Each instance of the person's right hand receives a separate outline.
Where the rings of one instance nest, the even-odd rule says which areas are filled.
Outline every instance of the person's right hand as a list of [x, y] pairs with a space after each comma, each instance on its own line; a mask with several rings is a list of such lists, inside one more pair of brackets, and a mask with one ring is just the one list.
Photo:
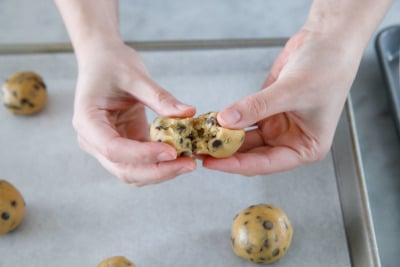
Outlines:
[[78, 136], [79, 143], [82, 148], [97, 159], [107, 170], [127, 183], [139, 186], [161, 182], [196, 169], [196, 163], [194, 159], [188, 158], [178, 158], [174, 148], [164, 143], [148, 142], [148, 124], [145, 112], [145, 105], [161, 116], [188, 117], [194, 115], [195, 111], [193, 107], [181, 103], [168, 92], [155, 83], [150, 77], [141, 59], [134, 50], [122, 43], [106, 44], [100, 41], [100, 45], [92, 46], [78, 56], [79, 72], [75, 101], [73, 124]]

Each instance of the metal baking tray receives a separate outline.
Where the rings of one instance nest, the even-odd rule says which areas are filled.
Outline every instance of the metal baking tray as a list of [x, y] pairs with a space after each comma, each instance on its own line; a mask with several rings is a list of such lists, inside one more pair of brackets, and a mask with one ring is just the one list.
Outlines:
[[377, 54], [386, 84], [388, 92], [390, 99], [391, 108], [393, 113], [393, 117], [400, 137], [400, 72], [399, 68], [400, 64], [399, 57], [400, 59], [400, 25], [395, 25], [382, 29], [378, 34], [375, 41]]
[[[42, 112], [32, 117], [20, 117], [9, 114], [4, 108], [0, 109], [1, 130], [0, 135], [0, 177], [13, 183], [24, 195], [27, 205], [24, 221], [15, 232], [0, 237], [0, 267], [21, 266], [94, 266], [104, 258], [115, 255], [124, 255], [140, 266], [255, 266], [235, 256], [230, 247], [230, 228], [233, 217], [239, 210], [256, 203], [272, 203], [286, 211], [294, 226], [294, 236], [291, 248], [285, 257], [273, 266], [375, 267], [380, 265], [368, 200], [350, 98], [346, 104], [338, 125], [331, 151], [324, 160], [289, 171], [267, 176], [245, 177], [206, 170], [200, 166], [196, 171], [160, 185], [136, 188], [123, 184], [109, 174], [91, 157], [79, 149], [71, 123], [77, 67], [69, 44], [0, 46], [0, 74], [2, 78], [21, 69], [35, 70], [43, 76], [47, 84], [50, 102]], [[180, 41], [141, 43], [131, 43], [139, 49], [154, 79], [183, 101], [195, 105], [200, 113], [220, 109], [232, 102], [259, 89], [273, 61], [284, 45], [285, 39]], [[149, 122], [156, 115], [149, 111]]]

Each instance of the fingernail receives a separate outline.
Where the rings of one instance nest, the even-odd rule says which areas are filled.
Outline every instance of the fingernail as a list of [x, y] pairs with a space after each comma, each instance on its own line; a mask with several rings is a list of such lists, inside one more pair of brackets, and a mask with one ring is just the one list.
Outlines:
[[226, 111], [220, 114], [224, 124], [233, 124], [237, 123], [241, 119], [241, 115], [239, 111], [235, 109], [228, 111]]
[[167, 152], [163, 152], [161, 153], [157, 156], [157, 160], [160, 161], [166, 161], [175, 159], [175, 155], [173, 155]]
[[177, 109], [179, 109], [181, 111], [185, 111], [193, 107], [189, 106], [191, 105], [187, 105], [185, 104], [180, 103], [175, 105]]

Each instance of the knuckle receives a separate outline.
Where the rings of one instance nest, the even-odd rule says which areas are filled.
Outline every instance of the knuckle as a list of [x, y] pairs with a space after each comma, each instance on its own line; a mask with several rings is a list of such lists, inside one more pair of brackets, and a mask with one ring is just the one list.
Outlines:
[[300, 150], [300, 155], [303, 161], [307, 163], [317, 162], [323, 160], [326, 156], [330, 150], [330, 144], [326, 144], [322, 145], [321, 144], [313, 143], [313, 144], [309, 146], [301, 151]]
[[154, 97], [158, 103], [167, 103], [171, 102], [172, 98], [172, 96], [167, 92], [163, 90], [156, 90], [154, 93]]
[[82, 128], [81, 126], [82, 124], [78, 118], [75, 115], [72, 120], [72, 125], [75, 131], [78, 132], [80, 132], [78, 131]]
[[102, 151], [102, 153], [106, 159], [114, 163], [116, 163], [118, 162], [117, 158], [116, 153], [117, 152], [115, 147], [115, 143], [112, 140], [105, 144], [105, 145]]

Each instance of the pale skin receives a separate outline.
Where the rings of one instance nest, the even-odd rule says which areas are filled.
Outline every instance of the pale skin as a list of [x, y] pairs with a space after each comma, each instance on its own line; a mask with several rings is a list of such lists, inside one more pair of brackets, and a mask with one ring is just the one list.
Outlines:
[[[365, 47], [392, 2], [391, 0], [314, 0], [306, 23], [288, 42], [274, 63], [261, 90], [219, 111], [218, 120], [221, 125], [228, 128], [246, 128], [250, 126], [258, 126], [246, 132], [245, 142], [239, 152], [228, 158], [218, 159], [207, 157], [202, 159], [203, 166], [210, 169], [250, 176], [263, 175], [289, 170], [308, 163], [321, 160], [330, 149], [339, 117], [358, 68]], [[145, 105], [161, 116], [186, 117], [195, 115], [195, 107], [181, 102], [151, 78], [137, 52], [123, 43], [118, 31], [118, 0], [55, 0], [65, 23], [75, 50], [79, 68], [73, 122], [80, 146], [99, 161], [107, 170], [124, 182], [138, 186], [163, 182], [182, 174], [194, 171], [197, 167], [195, 159], [178, 157], [174, 148], [166, 144], [148, 141], [148, 123], [144, 110]]]

